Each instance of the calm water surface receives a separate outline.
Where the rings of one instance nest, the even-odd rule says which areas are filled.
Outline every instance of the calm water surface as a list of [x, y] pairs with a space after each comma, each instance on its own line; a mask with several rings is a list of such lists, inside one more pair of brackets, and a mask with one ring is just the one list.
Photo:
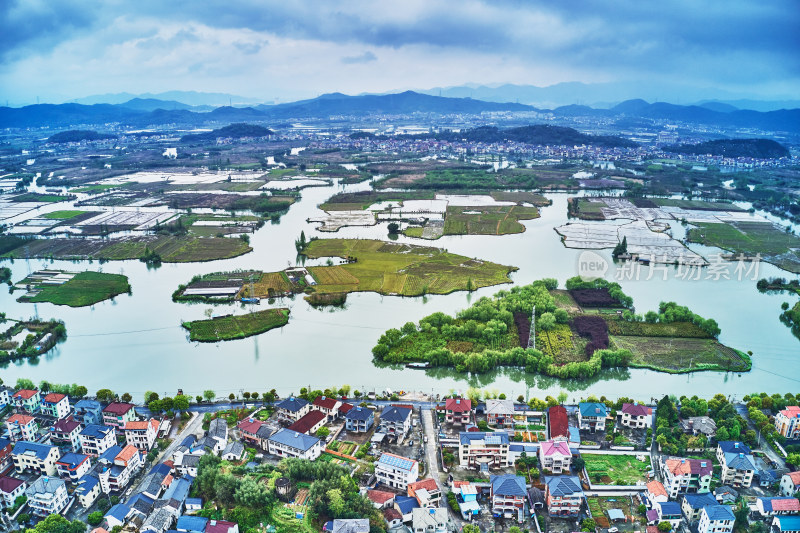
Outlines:
[[[683, 281], [672, 278], [663, 281], [659, 273], [647, 282], [648, 268], [643, 266], [640, 281], [622, 281], [623, 289], [633, 297], [638, 312], [656, 308], [661, 300], [673, 300], [689, 307], [702, 316], [716, 318], [722, 330], [721, 341], [738, 349], [754, 351], [752, 372], [742, 374], [710, 372], [681, 375], [671, 375], [636, 369], [606, 371], [591, 381], [575, 382], [527, 374], [517, 369], [503, 369], [489, 374], [470, 376], [443, 369], [423, 371], [373, 366], [370, 350], [385, 330], [439, 311], [451, 313], [504, 287], [488, 287], [475, 292], [408, 298], [363, 293], [351, 294], [344, 309], [313, 309], [299, 296], [274, 302], [292, 309], [288, 326], [246, 339], [214, 344], [191, 343], [181, 321], [204, 318], [208, 304], [178, 304], [170, 301], [173, 290], [196, 274], [239, 268], [278, 270], [295, 263], [294, 241], [304, 229], [306, 236], [386, 238], [386, 224], [365, 228], [346, 228], [334, 234], [317, 232], [305, 219], [322, 214], [315, 206], [337, 191], [367, 189], [369, 184], [304, 189], [302, 198], [278, 224], [268, 224], [250, 238], [255, 252], [230, 260], [190, 264], [167, 264], [152, 270], [139, 261], [96, 263], [38, 260], [4, 262], [13, 269], [14, 282], [36, 269], [100, 270], [129, 276], [133, 292], [88, 308], [73, 309], [49, 304], [18, 303], [2, 288], [0, 308], [12, 317], [62, 318], [67, 324], [68, 340], [36, 361], [17, 361], [0, 370], [0, 375], [7, 384], [21, 377], [84, 384], [92, 391], [105, 387], [140, 398], [145, 390], [174, 394], [179, 387], [192, 396], [211, 388], [220, 395], [275, 388], [283, 394], [308, 386], [323, 388], [348, 384], [358, 390], [414, 390], [443, 393], [473, 386], [541, 397], [567, 389], [575, 399], [592, 393], [614, 397], [622, 395], [645, 399], [667, 393], [712, 395], [718, 391], [738, 396], [757, 391], [800, 392], [800, 343], [778, 319], [781, 301], [793, 301], [791, 296], [759, 294], [754, 281], [722, 280]], [[517, 285], [545, 277], [555, 277], [562, 283], [575, 274], [579, 250], [564, 248], [553, 228], [566, 222], [566, 194], [552, 194], [553, 205], [542, 209], [542, 218], [525, 222], [526, 233], [506, 236], [449, 236], [435, 241], [435, 245], [456, 253], [520, 267], [511, 277]], [[247, 312], [241, 304], [214, 307], [214, 314]], [[793, 276], [763, 263], [758, 276]], [[692, 246], [700, 253], [715, 253], [706, 247]], [[399, 242], [427, 243], [400, 236]], [[678, 224], [675, 235], [684, 233]], [[610, 259], [609, 250], [600, 253]]]

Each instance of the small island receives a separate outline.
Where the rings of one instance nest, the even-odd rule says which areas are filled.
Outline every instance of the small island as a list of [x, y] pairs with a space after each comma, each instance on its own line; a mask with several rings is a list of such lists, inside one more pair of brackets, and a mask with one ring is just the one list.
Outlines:
[[73, 307], [89, 306], [114, 297], [120, 294], [131, 292], [131, 287], [126, 276], [119, 274], [110, 274], [99, 272], [86, 271], [82, 272], [68, 272], [60, 270], [41, 270], [31, 274], [16, 284], [15, 287], [26, 291], [17, 301], [34, 303], [45, 302]]
[[16, 321], [6, 318], [4, 313], [0, 313], [0, 323], [7, 321], [15, 322], [12, 326], [0, 333], [0, 363], [26, 358], [34, 358], [45, 353], [67, 337], [65, 325], [63, 321], [53, 320], [46, 321], [37, 319], [33, 319], [25, 321]]
[[599, 373], [602, 368], [636, 367], [671, 373], [679, 373], [709, 370], [742, 372], [752, 368], [749, 355], [725, 346], [717, 341], [720, 330], [714, 319], [706, 319], [673, 302], [662, 302], [658, 310], [639, 315], [632, 311], [633, 300], [623, 293], [619, 285], [601, 279], [589, 282], [572, 277], [567, 283], [567, 290], [557, 290], [557, 280], [546, 279], [498, 293], [492, 298], [485, 297], [453, 316], [438, 312], [424, 318], [417, 324], [408, 322], [399, 329], [389, 329], [379, 340], [372, 352], [376, 360], [383, 363], [403, 363], [417, 368], [450, 367], [460, 372], [483, 373], [501, 366], [525, 368], [527, 372], [566, 378], [587, 379]]
[[190, 332], [190, 340], [201, 342], [213, 342], [240, 339], [259, 334], [284, 325], [289, 322], [289, 308], [274, 308], [241, 315], [226, 315], [203, 320], [185, 322], [181, 325]]

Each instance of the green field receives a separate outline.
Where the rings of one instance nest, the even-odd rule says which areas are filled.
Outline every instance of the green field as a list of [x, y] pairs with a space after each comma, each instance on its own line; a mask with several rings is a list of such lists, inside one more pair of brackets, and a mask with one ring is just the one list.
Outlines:
[[98, 184], [88, 185], [71, 189], [69, 192], [74, 193], [82, 193], [103, 192], [112, 189], [122, 188], [131, 185], [135, 182], [126, 182], [124, 183], [102, 184]]
[[[125, 275], [86, 271], [76, 274], [73, 278], [61, 285], [50, 286], [46, 285], [34, 285], [39, 292], [28, 300], [23, 297], [17, 301], [25, 301], [34, 303], [45, 302], [73, 307], [89, 306], [123, 293], [130, 292], [131, 288]], [[27, 278], [19, 283], [27, 283]]]
[[645, 461], [641, 461], [632, 455], [611, 455], [585, 454], [580, 454], [584, 460], [587, 473], [592, 483], [598, 483], [612, 485], [634, 485], [639, 481], [648, 481], [646, 472], [650, 470], [650, 458], [645, 453]]
[[610, 340], [617, 348], [630, 350], [633, 354], [633, 358], [629, 366], [642, 367], [676, 373], [703, 370], [720, 370], [743, 371], [749, 370], [751, 365], [748, 357], [743, 355], [731, 348], [724, 346], [714, 339], [693, 338], [624, 336], [611, 336]]
[[44, 214], [42, 217], [48, 219], [65, 220], [77, 217], [86, 213], [85, 211], [73, 210], [61, 210], [48, 213]]
[[288, 323], [289, 312], [288, 308], [275, 308], [242, 315], [228, 315], [204, 320], [200, 320], [183, 323], [183, 327], [190, 331], [190, 340], [201, 342], [214, 342], [244, 338], [265, 332]]
[[338, 193], [317, 207], [325, 211], [356, 210], [363, 210], [376, 203], [381, 202], [391, 202], [399, 204], [406, 200], [418, 200], [422, 199], [429, 200], [434, 198], [434, 193], [430, 191], [392, 192], [365, 191], [354, 193]]
[[458, 290], [472, 289], [510, 282], [508, 275], [515, 268], [450, 253], [438, 248], [392, 243], [374, 240], [340, 239], [319, 239], [311, 242], [303, 253], [310, 258], [338, 257], [356, 260], [342, 265], [313, 267], [308, 268], [318, 284], [314, 288], [318, 293], [367, 291], [408, 296], [416, 296], [426, 294], [446, 294]]
[[444, 235], [501, 235], [525, 232], [525, 227], [518, 221], [539, 218], [539, 212], [535, 207], [515, 206], [483, 206], [471, 207], [453, 206], [447, 208], [444, 227]]
[[800, 273], [800, 237], [781, 230], [769, 223], [751, 222], [739, 222], [730, 224], [714, 223], [697, 223], [695, 228], [690, 229], [687, 236], [689, 241], [711, 246], [715, 246], [739, 254], [744, 254], [748, 256], [761, 255], [762, 259], [777, 266], [782, 269], [795, 273]]
[[538, 329], [536, 333], [536, 348], [545, 354], [551, 356], [557, 364], [579, 361], [585, 361], [590, 358], [586, 354], [586, 347], [588, 340], [585, 338], [573, 333], [568, 324], [557, 324], [552, 330], [546, 331]]

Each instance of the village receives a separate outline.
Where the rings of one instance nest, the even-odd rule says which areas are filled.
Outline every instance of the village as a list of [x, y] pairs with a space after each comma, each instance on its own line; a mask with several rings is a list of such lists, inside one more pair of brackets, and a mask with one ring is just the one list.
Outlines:
[[[565, 392], [559, 398], [506, 400], [505, 395], [429, 397], [421, 394], [369, 393], [348, 390], [308, 391], [281, 399], [273, 392], [215, 399], [212, 391], [190, 403], [183, 395], [135, 406], [127, 393], [122, 401], [109, 391], [98, 391], [102, 401], [31, 388], [1, 388], [0, 399], [5, 424], [0, 442], [0, 527], [11, 532], [55, 515], [90, 523], [95, 533], [144, 532], [219, 533], [300, 531], [422, 533], [506, 531], [684, 532], [721, 533], [748, 531], [796, 532], [800, 530], [800, 472], [789, 470], [797, 454], [785, 451], [800, 439], [800, 410], [793, 395], [755, 396], [735, 405], [719, 394], [709, 401], [683, 397], [680, 407], [669, 397], [647, 405], [623, 398], [616, 401], [593, 398], [567, 405]], [[349, 478], [353, 501], [362, 503], [362, 517], [342, 511], [328, 491], [323, 503], [311, 501], [327, 471]], [[240, 483], [229, 499], [263, 517], [256, 523], [238, 524], [226, 508], [224, 491], [207, 480], [230, 475]], [[297, 471], [316, 468], [321, 472], [304, 478]], [[736, 431], [741, 440], [726, 440]], [[768, 403], [776, 409], [756, 409]], [[754, 409], [765, 418], [750, 416]]]

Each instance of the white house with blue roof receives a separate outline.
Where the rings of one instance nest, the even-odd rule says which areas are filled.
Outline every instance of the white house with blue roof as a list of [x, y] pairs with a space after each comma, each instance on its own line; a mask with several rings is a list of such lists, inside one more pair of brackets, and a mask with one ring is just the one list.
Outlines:
[[677, 530], [682, 520], [682, 512], [681, 507], [677, 502], [671, 501], [661, 502], [655, 504], [654, 507], [658, 514], [658, 518], [659, 522], [669, 522], [672, 526], [673, 530]]
[[487, 471], [492, 468], [504, 468], [510, 466], [509, 454], [510, 446], [509, 436], [506, 432], [460, 432], [459, 437], [459, 464], [463, 467], [477, 468], [482, 471]]
[[130, 507], [124, 504], [120, 503], [111, 507], [108, 512], [104, 515], [104, 519], [107, 525], [109, 530], [117, 526], [123, 526], [125, 523], [131, 511]]
[[772, 525], [773, 530], [779, 533], [800, 533], [800, 515], [796, 516], [777, 516], [773, 518]]
[[56, 476], [56, 463], [60, 457], [60, 453], [58, 447], [43, 444], [25, 441], [19, 441], [15, 445], [12, 451], [12, 455], [16, 471], [20, 474], [27, 472], [31, 472], [51, 476]]
[[75, 483], [89, 471], [92, 465], [90, 457], [88, 455], [76, 453], [66, 453], [56, 463], [58, 474], [62, 479]]
[[716, 455], [721, 467], [720, 483], [731, 485], [735, 487], [750, 487], [756, 470], [755, 461], [750, 449], [744, 443], [737, 441], [719, 441]]
[[68, 492], [64, 481], [56, 477], [43, 475], [31, 484], [25, 492], [27, 497], [27, 503], [32, 513], [38, 516], [46, 517], [51, 514], [61, 513], [67, 505], [68, 499]]
[[185, 533], [204, 533], [205, 530], [208, 523], [208, 518], [196, 516], [191, 516], [185, 515], [179, 517], [177, 521], [176, 530]]
[[712, 505], [702, 508], [698, 529], [698, 533], [732, 533], [735, 520], [734, 514], [730, 506], [720, 505]]
[[515, 519], [521, 522], [525, 519], [526, 513], [526, 505], [527, 491], [525, 481], [523, 476], [509, 475], [492, 475], [490, 478], [490, 496], [492, 504], [492, 512], [495, 517], [499, 517]]
[[412, 421], [412, 411], [410, 408], [397, 406], [388, 406], [381, 411], [380, 422], [381, 432], [391, 435], [396, 435], [400, 441], [407, 434], [411, 427]]
[[78, 480], [73, 494], [76, 496], [81, 506], [86, 509], [90, 507], [97, 499], [101, 493], [101, 489], [99, 480], [94, 474], [86, 474]]
[[101, 403], [95, 400], [83, 399], [77, 402], [74, 407], [73, 418], [85, 426], [96, 424], [101, 424], [103, 419], [102, 414], [102, 407]]
[[689, 493], [685, 495], [681, 504], [681, 509], [686, 519], [691, 525], [698, 521], [703, 508], [710, 505], [715, 505], [719, 503], [713, 495], [709, 492], [705, 493]]
[[419, 476], [419, 465], [417, 461], [399, 455], [388, 453], [382, 453], [375, 465], [375, 474], [379, 483], [391, 488], [406, 491], [409, 484], [417, 481]]
[[100, 456], [113, 446], [117, 444], [114, 427], [96, 424], [92, 424], [85, 427], [79, 435], [81, 444], [81, 449], [83, 453], [95, 456]]
[[577, 516], [581, 511], [584, 499], [584, 495], [580, 480], [577, 476], [560, 475], [562, 476], [544, 476], [545, 490], [545, 500], [548, 510], [549, 516]]
[[297, 421], [310, 411], [312, 405], [306, 400], [301, 398], [291, 397], [283, 400], [275, 404], [277, 417], [281, 420], [287, 421], [292, 423]]
[[323, 451], [321, 440], [317, 437], [301, 433], [285, 428], [283, 428], [272, 435], [267, 439], [268, 449], [268, 453], [281, 457], [292, 457], [313, 460], [319, 457]]
[[374, 425], [374, 414], [372, 410], [365, 407], [355, 406], [345, 414], [345, 426], [347, 431], [359, 433], [365, 433]]
[[578, 425], [580, 429], [588, 430], [593, 432], [605, 430], [605, 423], [608, 412], [606, 405], [602, 403], [590, 402], [580, 402], [578, 412]]

